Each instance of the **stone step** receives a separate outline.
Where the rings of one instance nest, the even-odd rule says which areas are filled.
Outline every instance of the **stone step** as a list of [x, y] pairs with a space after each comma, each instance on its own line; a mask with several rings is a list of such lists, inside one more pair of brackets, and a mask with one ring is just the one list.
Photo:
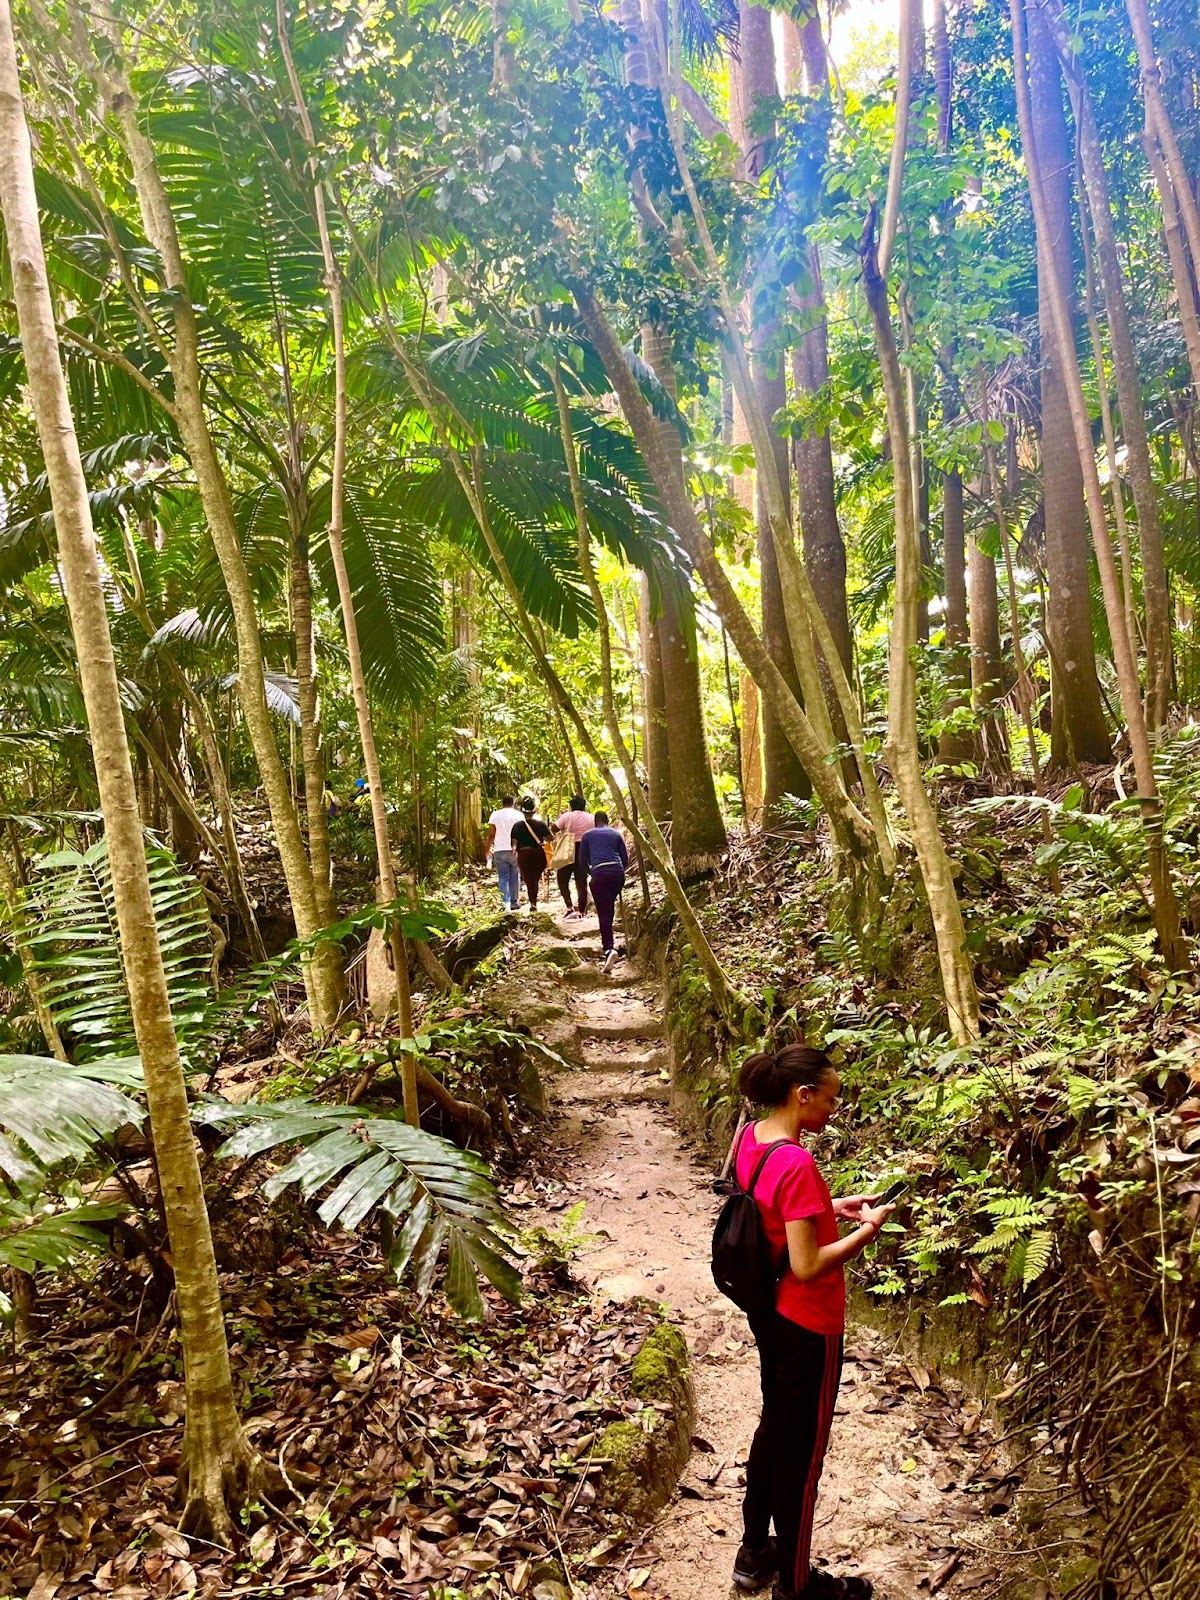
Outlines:
[[582, 1045], [583, 1065], [591, 1071], [601, 1072], [630, 1071], [669, 1071], [669, 1053], [663, 1045], [633, 1041], [588, 1039]]
[[575, 1017], [581, 1039], [603, 1040], [660, 1039], [665, 1031], [660, 1016], [641, 1000], [626, 992], [606, 988], [582, 994], [576, 1002]]
[[555, 1090], [556, 1099], [566, 1108], [575, 1105], [587, 1105], [652, 1103], [665, 1104], [669, 1102], [670, 1086], [656, 1073], [607, 1071], [573, 1075], [560, 1081]]

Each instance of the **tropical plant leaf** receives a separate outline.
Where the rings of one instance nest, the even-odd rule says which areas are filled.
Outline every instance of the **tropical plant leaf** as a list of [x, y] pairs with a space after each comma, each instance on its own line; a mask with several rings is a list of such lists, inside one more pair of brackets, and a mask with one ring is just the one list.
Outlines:
[[[27, 943], [43, 981], [46, 999], [57, 1024], [74, 1045], [72, 1053], [82, 1059], [133, 1054], [136, 1045], [123, 968], [111, 868], [105, 839], [85, 851], [62, 850], [40, 858], [26, 893], [26, 913], [30, 926]], [[190, 1047], [201, 1042], [209, 994], [210, 942], [208, 918], [197, 882], [182, 870], [171, 852], [159, 846], [146, 846], [151, 891], [176, 1030], [185, 1061]]]
[[205, 1101], [193, 1111], [195, 1122], [232, 1131], [217, 1156], [244, 1160], [285, 1146], [301, 1146], [294, 1156], [266, 1182], [265, 1193], [272, 1199], [294, 1183], [307, 1200], [324, 1194], [317, 1212], [324, 1226], [356, 1229], [376, 1208], [400, 1224], [391, 1241], [387, 1260], [398, 1278], [411, 1266], [419, 1296], [430, 1293], [444, 1253], [446, 1260], [444, 1287], [451, 1304], [463, 1317], [478, 1318], [483, 1309], [478, 1280], [481, 1274], [511, 1301], [520, 1297], [520, 1279], [499, 1233], [505, 1222], [486, 1166], [475, 1156], [438, 1137], [408, 1125], [399, 1114], [364, 1116], [356, 1107], [323, 1105], [304, 1098], [278, 1103], [231, 1105], [223, 1101]]
[[22, 1055], [4, 1055], [0, 1057], [0, 1173], [19, 1186], [39, 1183], [50, 1168], [63, 1162], [86, 1159], [100, 1141], [128, 1123], [141, 1124], [144, 1110], [122, 1090], [141, 1088], [141, 1071], [136, 1059], [105, 1059], [83, 1064], [66, 1064], [51, 1058]]
[[[85, 1204], [61, 1211], [35, 1213], [4, 1230], [6, 1208], [0, 1208], [0, 1267], [9, 1267], [31, 1274], [41, 1270], [61, 1270], [82, 1255], [103, 1253], [109, 1249], [109, 1236], [99, 1225], [113, 1220], [130, 1210], [127, 1204]], [[7, 1309], [0, 1304], [0, 1316]]]

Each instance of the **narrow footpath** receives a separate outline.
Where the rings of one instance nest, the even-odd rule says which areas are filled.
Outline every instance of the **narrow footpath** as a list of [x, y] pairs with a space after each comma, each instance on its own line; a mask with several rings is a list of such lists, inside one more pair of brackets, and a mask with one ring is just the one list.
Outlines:
[[[692, 1150], [669, 1116], [668, 1057], [658, 996], [628, 961], [602, 975], [596, 921], [556, 919], [558, 939], [542, 938], [561, 954], [582, 1064], [555, 1080], [550, 1089], [564, 1179], [545, 1221], [553, 1227], [565, 1209], [584, 1201], [577, 1269], [592, 1291], [618, 1302], [640, 1295], [665, 1304], [688, 1338], [698, 1407], [692, 1454], [675, 1496], [617, 1571], [588, 1574], [601, 1592], [673, 1600], [718, 1600], [732, 1592], [729, 1577], [739, 1537], [744, 1465], [758, 1410], [758, 1362], [743, 1315], [713, 1288], [708, 1252], [717, 1202], [711, 1187], [711, 1163]], [[872, 1578], [879, 1600], [920, 1600], [929, 1594], [988, 1598], [998, 1593], [1003, 1575], [996, 1554], [1013, 1493], [1001, 1465], [995, 1465], [980, 1405], [951, 1377], [903, 1360], [879, 1334], [851, 1327], [831, 1451], [823, 1475], [814, 1548], [816, 1560]]]

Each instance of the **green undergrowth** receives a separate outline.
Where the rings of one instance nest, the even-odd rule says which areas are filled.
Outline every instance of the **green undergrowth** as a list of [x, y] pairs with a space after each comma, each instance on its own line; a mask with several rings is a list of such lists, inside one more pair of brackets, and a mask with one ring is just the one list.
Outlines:
[[[897, 964], [872, 971], [852, 934], [829, 924], [830, 886], [815, 848], [763, 845], [751, 862], [712, 886], [704, 917], [723, 962], [770, 1019], [765, 1041], [807, 1040], [828, 1048], [843, 1076], [843, 1111], [821, 1142], [821, 1161], [842, 1193], [869, 1190], [902, 1173], [913, 1186], [877, 1248], [856, 1267], [857, 1284], [882, 1308], [964, 1329], [1007, 1395], [1007, 1422], [1048, 1464], [1049, 1480], [1081, 1498], [1088, 1578], [1060, 1583], [1049, 1557], [1050, 1593], [1082, 1600], [1134, 1570], [1169, 1574], [1197, 1556], [1189, 1439], [1200, 1424], [1200, 994], [1192, 974], [1170, 974], [1156, 950], [1130, 808], [1099, 809], [1079, 789], [1053, 804], [1018, 798], [965, 806], [946, 818], [983, 1005], [984, 1035], [974, 1048], [954, 1048], [943, 1028], [931, 947], [917, 916], [893, 943]], [[757, 1039], [717, 1049], [699, 978], [672, 928], [647, 930], [665, 948], [672, 1037], [684, 1050], [675, 1075], [721, 1154], [737, 1109], [736, 1070]], [[1168, 807], [1168, 841], [1187, 916], [1199, 875], [1192, 796], [1180, 792]], [[1141, 1493], [1145, 1516], [1129, 1517], [1130, 1495]], [[1041, 811], [1051, 820], [1052, 843], [1043, 840]]]

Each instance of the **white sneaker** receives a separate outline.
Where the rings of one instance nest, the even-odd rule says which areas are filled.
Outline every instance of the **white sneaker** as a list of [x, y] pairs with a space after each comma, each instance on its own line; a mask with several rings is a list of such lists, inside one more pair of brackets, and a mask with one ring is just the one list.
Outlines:
[[607, 972], [616, 960], [616, 952], [614, 948], [605, 954], [602, 966], [602, 972]]

